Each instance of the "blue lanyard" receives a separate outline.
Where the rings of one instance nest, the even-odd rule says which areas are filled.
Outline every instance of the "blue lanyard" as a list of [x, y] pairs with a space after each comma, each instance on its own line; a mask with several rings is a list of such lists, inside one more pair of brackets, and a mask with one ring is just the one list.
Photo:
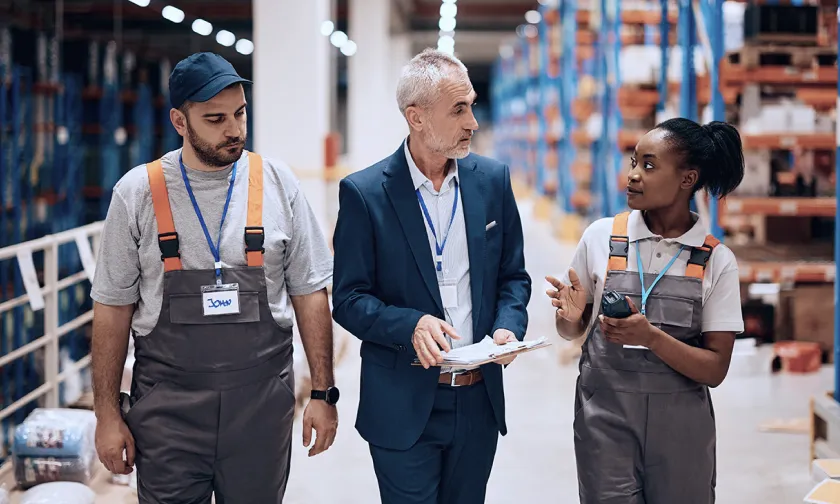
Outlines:
[[670, 268], [683, 250], [686, 249], [684, 245], [680, 247], [680, 249], [671, 259], [665, 268], [660, 272], [651, 285], [649, 289], [645, 290], [644, 273], [640, 251], [639, 241], [635, 241], [638, 270], [640, 278], [642, 291], [641, 310], [642, 315], [646, 315], [646, 306], [647, 300], [654, 287]]
[[437, 271], [442, 271], [442, 259], [443, 253], [448, 236], [455, 218], [459, 196], [457, 178], [454, 181], [454, 186], [455, 196], [450, 221], [443, 239], [442, 243], [438, 244], [438, 238], [430, 215], [419, 188], [416, 191], [423, 213], [435, 239], [436, 255], [436, 267]]
[[231, 199], [237, 171], [237, 163], [235, 162], [233, 166], [228, 190], [220, 224], [218, 240], [215, 245], [212, 240], [193, 192], [181, 157], [179, 160], [181, 173], [189, 196], [212, 253], [214, 258], [214, 266], [216, 277], [216, 285], [222, 285], [220, 250], [219, 250], [223, 226]]

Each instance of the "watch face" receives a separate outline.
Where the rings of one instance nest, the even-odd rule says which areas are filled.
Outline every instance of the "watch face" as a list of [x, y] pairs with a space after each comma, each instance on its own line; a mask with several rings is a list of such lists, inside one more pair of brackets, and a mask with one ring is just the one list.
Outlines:
[[338, 402], [340, 394], [339, 393], [339, 389], [335, 387], [331, 387], [327, 389], [327, 399], [328, 403], [332, 404], [336, 404]]

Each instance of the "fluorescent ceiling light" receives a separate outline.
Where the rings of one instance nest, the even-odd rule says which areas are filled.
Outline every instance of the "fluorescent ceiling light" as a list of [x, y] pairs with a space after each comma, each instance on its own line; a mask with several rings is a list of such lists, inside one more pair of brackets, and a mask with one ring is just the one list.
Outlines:
[[457, 5], [453, 3], [442, 3], [440, 9], [440, 15], [443, 19], [445, 17], [449, 17], [453, 18], [457, 16]]
[[356, 43], [351, 40], [347, 40], [341, 47], [340, 50], [344, 55], [349, 57], [354, 55], [357, 51], [357, 47]]
[[216, 41], [220, 44], [227, 47], [233, 46], [236, 40], [236, 38], [234, 34], [226, 30], [222, 30], [217, 33], [216, 37]]
[[128, 0], [131, 2], [141, 7], [146, 7], [150, 4], [150, 0]]
[[325, 36], [328, 36], [334, 32], [335, 26], [333, 22], [329, 20], [322, 22], [321, 27], [321, 34]]
[[235, 49], [241, 54], [246, 55], [250, 55], [254, 50], [254, 43], [247, 39], [241, 39], [236, 42]]
[[449, 17], [442, 17], [439, 22], [439, 26], [440, 30], [445, 31], [453, 31], [456, 26], [456, 22], [455, 18]]
[[438, 43], [438, 47], [454, 47], [455, 43], [454, 38], [450, 36], [443, 36], [439, 38]]
[[330, 40], [331, 44], [338, 48], [342, 47], [348, 40], [348, 36], [344, 32], [340, 31], [334, 31], [330, 36]]
[[526, 12], [525, 17], [526, 21], [531, 24], [536, 24], [540, 22], [542, 18], [541, 14], [535, 10], [530, 10]]
[[184, 20], [185, 16], [183, 11], [175, 7], [167, 5], [162, 10], [162, 16], [166, 19], [172, 22], [176, 23], [180, 23]]
[[213, 30], [212, 24], [202, 19], [196, 19], [192, 24], [192, 30], [196, 33], [203, 36], [207, 36], [211, 34]]

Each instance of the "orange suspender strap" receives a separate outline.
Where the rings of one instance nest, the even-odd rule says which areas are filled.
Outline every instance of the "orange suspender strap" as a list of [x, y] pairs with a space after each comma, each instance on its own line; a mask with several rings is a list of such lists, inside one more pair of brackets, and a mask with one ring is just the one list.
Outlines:
[[265, 235], [262, 223], [263, 197], [263, 161], [260, 155], [248, 152], [249, 164], [249, 179], [247, 221], [245, 231], [245, 238], [247, 263], [248, 267], [263, 267], [263, 260]]
[[720, 244], [720, 241], [712, 235], [707, 235], [703, 246], [693, 248], [685, 270], [685, 276], [702, 280], [704, 275], [707, 264], [715, 247]]
[[627, 228], [629, 212], [624, 212], [615, 216], [609, 244], [609, 249], [608, 271], [626, 271], [629, 246], [629, 240], [627, 232]]
[[161, 159], [146, 165], [148, 174], [155, 216], [158, 228], [158, 240], [165, 272], [183, 269], [180, 258], [178, 236], [175, 230]]

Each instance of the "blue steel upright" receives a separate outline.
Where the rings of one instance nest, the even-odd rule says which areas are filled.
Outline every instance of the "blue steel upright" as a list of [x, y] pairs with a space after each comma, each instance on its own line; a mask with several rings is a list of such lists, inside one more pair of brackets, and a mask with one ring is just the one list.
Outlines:
[[576, 154], [576, 146], [572, 139], [572, 133], [578, 126], [572, 113], [572, 104], [576, 98], [578, 89], [576, 48], [577, 16], [578, 9], [577, 0], [562, 0], [559, 7], [562, 26], [562, 34], [560, 111], [562, 122], [560, 143], [558, 147], [558, 156], [561, 164], [558, 171], [559, 183], [558, 187], [562, 188], [562, 208], [565, 214], [570, 214], [575, 211], [571, 200], [576, 188], [576, 183], [572, 174], [571, 167]]
[[679, 0], [678, 35], [680, 45], [682, 52], [682, 75], [680, 91], [680, 116], [697, 121], [697, 107], [696, 76], [694, 62], [694, 48], [696, 44], [696, 25], [691, 0]]
[[[834, 348], [835, 376], [834, 397], [836, 401], [840, 402], [840, 279], [840, 246], [840, 219], [835, 215], [834, 255], [835, 265], [835, 275], [834, 286], [835, 290], [834, 309]], [[835, 167], [835, 174], [840, 174], [840, 136], [839, 134], [836, 148]], [[838, 205], [840, 208], [840, 176], [835, 176], [835, 193], [838, 200]], [[838, 97], [840, 97], [840, 67], [838, 67]], [[839, 7], [837, 12], [838, 26], [838, 33], [840, 33], [840, 9]], [[840, 37], [838, 37], [838, 51], [840, 51]]]

